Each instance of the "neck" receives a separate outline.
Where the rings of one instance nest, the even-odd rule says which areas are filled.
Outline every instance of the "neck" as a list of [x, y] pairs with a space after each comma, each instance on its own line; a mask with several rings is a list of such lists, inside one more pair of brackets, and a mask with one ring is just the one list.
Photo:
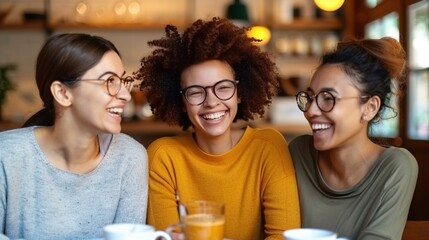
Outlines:
[[318, 165], [323, 178], [330, 187], [340, 190], [349, 188], [355, 185], [365, 177], [372, 167], [384, 149], [369, 140], [358, 147], [354, 145], [348, 148], [336, 149], [320, 152], [318, 159]]
[[226, 133], [219, 136], [213, 137], [214, 136], [207, 137], [200, 134], [194, 133], [194, 139], [197, 145], [204, 151], [210, 154], [219, 155], [224, 153], [232, 149], [236, 145], [243, 134], [245, 130], [239, 129], [230, 129]]
[[39, 143], [49, 162], [58, 168], [63, 170], [81, 173], [91, 172], [98, 164], [101, 160], [101, 157], [98, 136], [96, 135], [88, 136], [78, 132], [73, 132], [67, 131], [66, 135], [64, 131], [60, 131], [55, 126], [51, 127], [45, 128], [40, 128], [38, 140], [40, 139]]

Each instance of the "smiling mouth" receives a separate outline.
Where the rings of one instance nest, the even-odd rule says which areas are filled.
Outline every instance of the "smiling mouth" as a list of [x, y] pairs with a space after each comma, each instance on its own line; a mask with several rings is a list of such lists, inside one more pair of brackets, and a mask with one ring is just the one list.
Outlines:
[[313, 131], [319, 131], [328, 129], [332, 126], [331, 124], [323, 123], [315, 123], [311, 125]]
[[202, 115], [201, 117], [206, 120], [216, 120], [221, 118], [225, 116], [226, 112], [227, 111], [222, 111], [224, 112], [219, 112], [207, 114]]
[[123, 112], [123, 108], [108, 108], [107, 111], [112, 114], [114, 114], [120, 116]]

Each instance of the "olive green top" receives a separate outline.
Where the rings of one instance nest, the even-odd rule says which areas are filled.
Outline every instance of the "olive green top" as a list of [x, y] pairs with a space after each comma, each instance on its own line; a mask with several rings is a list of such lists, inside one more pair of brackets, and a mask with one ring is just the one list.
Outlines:
[[302, 227], [308, 227], [329, 229], [337, 232], [339, 237], [344, 237], [352, 240], [363, 239], [395, 239], [400, 240], [407, 218], [416, 183], [418, 172], [417, 160], [405, 148], [390, 147], [385, 150], [365, 177], [356, 185], [348, 189], [339, 191], [331, 188], [324, 182], [317, 164], [318, 151], [313, 148], [312, 136], [306, 135], [295, 139], [288, 145], [295, 165], [300, 198]]

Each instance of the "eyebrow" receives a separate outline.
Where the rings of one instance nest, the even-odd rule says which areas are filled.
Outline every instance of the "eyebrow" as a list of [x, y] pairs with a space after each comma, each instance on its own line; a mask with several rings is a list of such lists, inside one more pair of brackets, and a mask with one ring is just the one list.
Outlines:
[[[114, 75], [119, 77], [119, 76], [115, 73], [111, 71], [108, 71], [102, 74], [97, 78], [101, 79], [103, 76], [108, 75]], [[126, 71], [124, 71], [122, 75], [120, 77], [122, 77], [126, 74]]]
[[[328, 87], [324, 87], [326, 88], [322, 88], [319, 92], [325, 92], [323, 91], [327, 92], [331, 92], [338, 93], [335, 89], [336, 88]], [[315, 92], [309, 87], [308, 86], [307, 91], [309, 91], [313, 93]]]

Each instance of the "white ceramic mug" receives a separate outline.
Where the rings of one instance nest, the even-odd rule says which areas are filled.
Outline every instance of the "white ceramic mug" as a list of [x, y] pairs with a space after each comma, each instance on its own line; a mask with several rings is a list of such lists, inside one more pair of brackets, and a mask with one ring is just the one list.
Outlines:
[[285, 240], [337, 240], [337, 234], [334, 232], [327, 230], [322, 229], [306, 228], [302, 228], [298, 229], [295, 229], [287, 230], [283, 232], [283, 236]]
[[160, 231], [156, 231], [152, 226], [143, 224], [111, 224], [103, 227], [104, 237], [105, 240], [155, 240], [160, 237], [165, 240], [171, 240], [171, 238], [166, 232]]

